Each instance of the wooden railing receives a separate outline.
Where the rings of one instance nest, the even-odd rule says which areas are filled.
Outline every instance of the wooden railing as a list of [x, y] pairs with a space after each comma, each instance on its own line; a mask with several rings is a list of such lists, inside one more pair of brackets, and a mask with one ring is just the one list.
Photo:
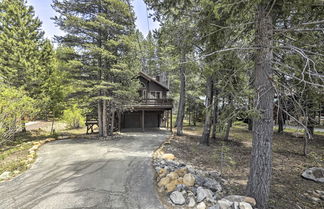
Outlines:
[[141, 105], [171, 105], [173, 104], [173, 100], [171, 99], [141, 99], [140, 102]]

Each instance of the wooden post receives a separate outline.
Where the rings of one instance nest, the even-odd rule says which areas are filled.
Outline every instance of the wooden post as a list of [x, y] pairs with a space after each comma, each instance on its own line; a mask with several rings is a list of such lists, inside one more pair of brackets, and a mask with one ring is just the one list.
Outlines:
[[167, 110], [165, 114], [166, 119], [165, 121], [166, 125], [165, 123], [166, 127], [167, 131], [169, 128], [169, 111]]
[[142, 110], [142, 130], [144, 133], [144, 110]]
[[172, 126], [173, 128], [172, 121], [172, 108], [170, 111], [170, 130], [172, 133]]

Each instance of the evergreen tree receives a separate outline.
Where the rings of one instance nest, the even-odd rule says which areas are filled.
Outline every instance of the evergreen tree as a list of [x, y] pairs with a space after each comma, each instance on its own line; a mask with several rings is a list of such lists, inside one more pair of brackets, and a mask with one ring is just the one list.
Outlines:
[[107, 137], [108, 133], [108, 123], [109, 115], [113, 114], [118, 109], [132, 101], [137, 93], [137, 82], [133, 78], [137, 75], [139, 63], [134, 59], [136, 56], [136, 38], [134, 31], [134, 15], [128, 1], [118, 0], [95, 0], [89, 1], [74, 0], [62, 1], [54, 0], [53, 8], [61, 15], [54, 18], [56, 23], [67, 35], [56, 38], [59, 42], [71, 48], [74, 64], [79, 67], [73, 69], [79, 71], [72, 74], [82, 88], [78, 89], [88, 97], [88, 101], [97, 101], [97, 107], [99, 126], [99, 136]]

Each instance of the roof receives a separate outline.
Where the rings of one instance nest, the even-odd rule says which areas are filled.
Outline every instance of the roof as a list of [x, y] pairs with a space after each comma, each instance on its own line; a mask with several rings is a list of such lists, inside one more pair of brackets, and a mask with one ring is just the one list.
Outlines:
[[139, 76], [141, 76], [147, 80], [151, 82], [151, 81], [155, 83], [163, 88], [168, 91], [169, 91], [169, 88], [165, 85], [158, 81], [154, 78], [150, 76], [143, 72], [141, 72], [140, 71]]

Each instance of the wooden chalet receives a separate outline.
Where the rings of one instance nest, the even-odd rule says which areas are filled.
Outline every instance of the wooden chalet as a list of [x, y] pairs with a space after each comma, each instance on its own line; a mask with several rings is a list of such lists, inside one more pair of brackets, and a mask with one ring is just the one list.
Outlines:
[[141, 129], [141, 130], [164, 127], [172, 131], [172, 117], [173, 100], [168, 98], [168, 94], [169, 88], [159, 80], [159, 77], [154, 78], [142, 72], [141, 71], [138, 77], [142, 87], [139, 91], [140, 98], [140, 102], [126, 107], [127, 111], [123, 112], [121, 116], [120, 126], [121, 130], [126, 129]]

